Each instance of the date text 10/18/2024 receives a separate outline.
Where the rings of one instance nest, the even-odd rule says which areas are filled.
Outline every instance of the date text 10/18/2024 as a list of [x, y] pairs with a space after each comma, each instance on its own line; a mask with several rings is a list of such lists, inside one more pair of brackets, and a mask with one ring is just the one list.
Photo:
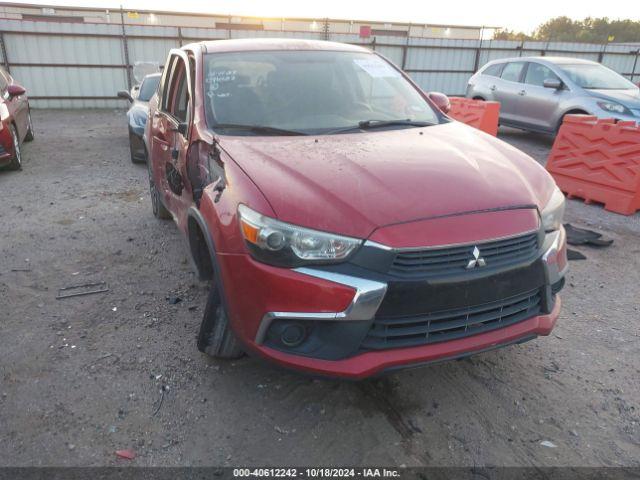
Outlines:
[[400, 477], [400, 469], [375, 468], [274, 468], [233, 468], [233, 476], [239, 478], [245, 477], [280, 478], [383, 478], [396, 478]]

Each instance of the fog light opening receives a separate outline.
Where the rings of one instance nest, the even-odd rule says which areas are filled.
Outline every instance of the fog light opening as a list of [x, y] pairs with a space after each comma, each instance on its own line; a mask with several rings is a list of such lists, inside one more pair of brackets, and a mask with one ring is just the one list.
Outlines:
[[307, 332], [305, 327], [299, 323], [290, 323], [285, 326], [282, 330], [280, 337], [282, 344], [286, 346], [291, 348], [296, 347], [303, 343], [307, 336]]

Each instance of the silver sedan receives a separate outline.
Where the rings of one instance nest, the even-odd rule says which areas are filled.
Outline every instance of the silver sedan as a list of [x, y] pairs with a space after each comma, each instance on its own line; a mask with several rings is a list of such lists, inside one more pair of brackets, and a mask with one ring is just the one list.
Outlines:
[[497, 101], [501, 103], [500, 124], [549, 134], [557, 132], [565, 114], [588, 114], [603, 118], [640, 121], [640, 89], [635, 85], [617, 73], [596, 62], [579, 59], [555, 57], [520, 57], [490, 61], [469, 80], [466, 94], [468, 98]]

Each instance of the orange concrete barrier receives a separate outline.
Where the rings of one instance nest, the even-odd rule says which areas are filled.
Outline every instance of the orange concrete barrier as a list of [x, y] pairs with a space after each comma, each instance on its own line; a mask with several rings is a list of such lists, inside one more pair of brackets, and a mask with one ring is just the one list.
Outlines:
[[451, 108], [448, 115], [456, 120], [481, 130], [494, 136], [497, 135], [498, 128], [500, 104], [499, 102], [475, 100], [459, 97], [450, 97]]
[[595, 201], [604, 204], [605, 209], [621, 214], [630, 215], [640, 209], [640, 126], [634, 121], [621, 121], [617, 122], [613, 119], [598, 119], [593, 116], [567, 114], [556, 138], [549, 156], [546, 167], [556, 181], [560, 189], [570, 197], [582, 198], [588, 203]]

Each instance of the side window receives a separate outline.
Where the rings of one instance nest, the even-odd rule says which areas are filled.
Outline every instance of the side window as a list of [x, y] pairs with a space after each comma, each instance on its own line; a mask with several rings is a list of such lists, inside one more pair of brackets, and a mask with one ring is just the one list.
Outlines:
[[554, 80], [558, 78], [549, 68], [543, 65], [536, 63], [529, 63], [525, 77], [525, 83], [528, 84], [538, 86], [544, 86], [544, 81], [548, 79], [552, 79]]
[[159, 106], [162, 111], [168, 111], [169, 109], [171, 94], [171, 89], [170, 89], [172, 73], [175, 68], [176, 62], [178, 58], [176, 55], [172, 55], [169, 59], [167, 63], [164, 68], [159, 88], [159, 98], [160, 96]]
[[506, 64], [502, 72], [501, 77], [504, 80], [515, 82], [519, 82], [523, 68], [525, 64], [524, 62], [514, 62]]
[[486, 69], [482, 71], [482, 75], [484, 75], [496, 77], [500, 77], [503, 68], [504, 68], [505, 64], [503, 63], [500, 63], [489, 66]]
[[181, 122], [185, 122], [187, 120], [188, 106], [189, 100], [188, 89], [187, 74], [184, 68], [184, 64], [181, 60], [178, 65], [181, 67], [177, 73], [177, 85], [174, 91], [174, 97], [172, 107], [169, 112]]
[[183, 59], [177, 56], [173, 56], [169, 62], [169, 66], [163, 78], [162, 93], [162, 101], [161, 106], [162, 110], [177, 118], [181, 122], [186, 122], [188, 114], [189, 106], [188, 79], [186, 67]]

